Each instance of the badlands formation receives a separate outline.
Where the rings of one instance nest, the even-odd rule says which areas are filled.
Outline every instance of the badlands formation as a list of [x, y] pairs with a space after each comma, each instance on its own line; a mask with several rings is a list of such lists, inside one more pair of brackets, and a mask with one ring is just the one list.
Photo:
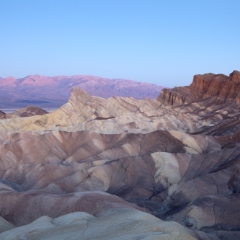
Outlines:
[[195, 75], [191, 86], [162, 90], [157, 99], [136, 100], [132, 98], [112, 97], [105, 99], [90, 95], [77, 87], [73, 88], [68, 102], [53, 112], [45, 114], [38, 111], [25, 117], [26, 109], [8, 118], [0, 112], [0, 221], [0, 239], [165, 239], [196, 239], [209, 240], [240, 239], [240, 92], [240, 72], [234, 71], [230, 76], [209, 74]]

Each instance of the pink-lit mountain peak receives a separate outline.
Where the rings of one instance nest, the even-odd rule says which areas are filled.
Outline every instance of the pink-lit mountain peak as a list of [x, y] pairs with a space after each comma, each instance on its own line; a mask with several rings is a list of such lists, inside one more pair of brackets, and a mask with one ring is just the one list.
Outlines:
[[17, 102], [27, 102], [31, 104], [31, 101], [40, 101], [45, 101], [53, 103], [62, 104], [67, 101], [73, 86], [77, 86], [90, 94], [101, 97], [106, 98], [114, 96], [132, 97], [138, 99], [149, 98], [156, 99], [162, 89], [162, 87], [155, 84], [145, 83], [141, 83], [130, 80], [101, 78], [102, 77], [84, 75], [66, 76], [53, 76], [53, 77], [37, 75], [30, 75], [23, 78], [17, 79], [10, 77], [0, 79], [0, 105], [5, 107], [8, 102], [12, 103]]

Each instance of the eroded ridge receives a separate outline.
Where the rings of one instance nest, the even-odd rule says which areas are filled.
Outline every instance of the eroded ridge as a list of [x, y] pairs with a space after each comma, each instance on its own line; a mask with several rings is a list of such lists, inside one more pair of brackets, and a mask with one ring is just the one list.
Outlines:
[[[90, 95], [78, 88], [73, 88], [69, 101], [59, 109], [51, 113], [26, 117], [15, 116], [7, 120], [2, 112], [3, 119], [0, 120], [0, 186], [0, 214], [3, 218], [0, 222], [1, 236], [5, 239], [14, 239], [19, 236], [31, 239], [48, 239], [61, 238], [60, 233], [66, 232], [71, 240], [78, 234], [82, 234], [83, 239], [96, 238], [96, 228], [102, 228], [98, 239], [114, 238], [112, 229], [119, 234], [119, 239], [188, 239], [240, 239], [240, 233], [240, 137], [238, 88], [240, 83], [239, 72], [235, 71], [228, 76], [209, 74], [194, 76], [193, 82], [189, 87], [185, 87], [163, 90], [157, 100], [137, 100], [130, 98], [113, 97], [106, 99]], [[107, 231], [105, 224], [111, 226]], [[127, 225], [122, 224], [127, 220]]]

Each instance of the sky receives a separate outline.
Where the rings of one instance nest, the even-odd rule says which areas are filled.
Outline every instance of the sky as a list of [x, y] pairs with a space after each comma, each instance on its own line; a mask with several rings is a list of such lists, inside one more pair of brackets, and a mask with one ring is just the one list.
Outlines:
[[184, 86], [190, 84], [194, 74], [215, 73], [222, 73], [228, 75], [234, 70], [240, 70], [240, 0], [100, 0], [0, 0], [0, 77], [12, 76], [16, 78], [20, 78], [30, 75], [38, 74], [46, 76], [67, 75], [92, 75], [102, 77], [127, 79], [142, 82], [154, 83], [164, 87]]

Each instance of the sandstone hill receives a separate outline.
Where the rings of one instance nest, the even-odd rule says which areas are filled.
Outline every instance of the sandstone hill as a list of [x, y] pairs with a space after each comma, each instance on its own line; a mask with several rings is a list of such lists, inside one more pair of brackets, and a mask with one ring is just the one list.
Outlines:
[[235, 71], [228, 76], [209, 74], [194, 76], [193, 83], [188, 87], [164, 89], [157, 99], [149, 99], [137, 100], [132, 98], [114, 97], [106, 99], [90, 95], [77, 87], [73, 88], [68, 102], [54, 112], [27, 117], [16, 117], [0, 120], [0, 217], [0, 239], [67, 239], [75, 239], [80, 233], [83, 239], [213, 239], [240, 239], [240, 133], [239, 114], [240, 104], [238, 100], [239, 72]]
[[160, 86], [153, 84], [137, 82], [129, 80], [117, 79], [110, 79], [84, 75], [74, 76], [61, 76], [49, 77], [37, 75], [32, 75], [20, 79], [16, 79], [12, 77], [4, 78], [0, 78], [0, 107], [21, 107], [29, 105], [34, 105], [50, 107], [59, 107], [68, 100], [72, 87], [77, 86], [90, 94], [106, 98], [114, 96], [132, 97], [137, 99], [150, 98], [155, 99], [161, 90]]

